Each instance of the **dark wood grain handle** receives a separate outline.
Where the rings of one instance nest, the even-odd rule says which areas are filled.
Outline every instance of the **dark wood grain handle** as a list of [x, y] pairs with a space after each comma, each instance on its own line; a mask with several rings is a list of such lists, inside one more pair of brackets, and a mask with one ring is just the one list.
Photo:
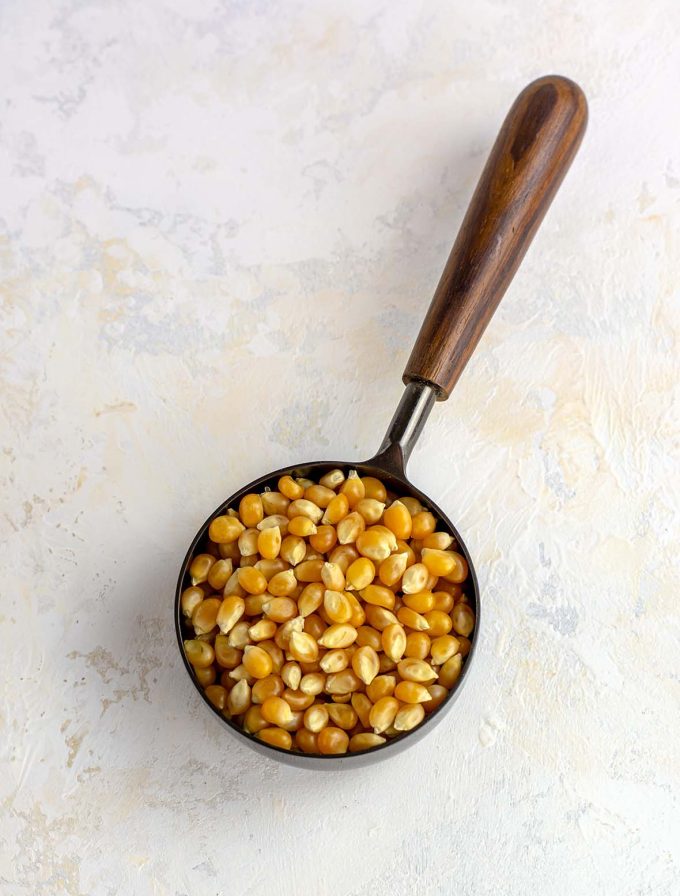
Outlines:
[[404, 372], [404, 383], [420, 379], [437, 387], [439, 400], [446, 399], [457, 381], [508, 286], [576, 153], [587, 124], [587, 105], [583, 91], [573, 82], [561, 76], [547, 76], [530, 83], [518, 97], [507, 115], [480, 179]]

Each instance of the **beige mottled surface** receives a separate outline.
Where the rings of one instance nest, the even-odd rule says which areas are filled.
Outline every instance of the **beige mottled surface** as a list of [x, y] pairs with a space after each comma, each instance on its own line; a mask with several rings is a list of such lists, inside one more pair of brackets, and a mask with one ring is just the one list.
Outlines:
[[[3, 896], [78, 894], [404, 896], [677, 894], [680, 890], [679, 546], [680, 127], [677, 113], [680, 9], [674, 0], [475, 3], [361, 2], [4, 0], [0, 8], [0, 273], [0, 358], [2, 602], [0, 606], [0, 891]], [[170, 610], [177, 567], [195, 528], [223, 497], [261, 472], [307, 458], [364, 457], [375, 449], [400, 394], [401, 368], [500, 120], [523, 83], [552, 70], [582, 82], [590, 101], [591, 124], [583, 150], [510, 292], [449, 403], [436, 408], [412, 464], [412, 477], [456, 519], [478, 564], [487, 618], [476, 666], [455, 709], [424, 743], [386, 763], [350, 774], [305, 773], [267, 762], [228, 736], [198, 701], [177, 654]]]

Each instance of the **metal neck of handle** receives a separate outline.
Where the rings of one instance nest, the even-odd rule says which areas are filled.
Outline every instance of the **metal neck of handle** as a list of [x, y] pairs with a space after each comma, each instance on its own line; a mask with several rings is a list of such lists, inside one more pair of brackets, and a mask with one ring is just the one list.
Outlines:
[[372, 461], [401, 477], [404, 477], [407, 463], [437, 398], [437, 388], [426, 381], [413, 380], [407, 385], [378, 451]]

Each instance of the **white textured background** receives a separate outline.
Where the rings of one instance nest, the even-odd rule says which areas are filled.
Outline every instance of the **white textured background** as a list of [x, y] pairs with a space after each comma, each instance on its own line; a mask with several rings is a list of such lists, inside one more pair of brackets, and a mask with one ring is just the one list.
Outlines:
[[[675, 895], [680, 891], [679, 448], [680, 8], [675, 0], [280, 2], [272, 0], [4, 0], [0, 7], [0, 321], [2, 602], [0, 606], [0, 891], [3, 896], [101, 894], [336, 896]], [[456, 519], [478, 565], [487, 620], [478, 658], [458, 704], [431, 736], [401, 757], [353, 774], [305, 773], [264, 760], [229, 736], [200, 703], [177, 655], [171, 603], [178, 565], [196, 528], [222, 498], [259, 473], [308, 458], [364, 458], [375, 450], [401, 392], [400, 372], [496, 130], [515, 95], [531, 78], [553, 71], [574, 77], [586, 90], [592, 115], [585, 144], [540, 234], [450, 402], [437, 406], [411, 465], [412, 477]]]

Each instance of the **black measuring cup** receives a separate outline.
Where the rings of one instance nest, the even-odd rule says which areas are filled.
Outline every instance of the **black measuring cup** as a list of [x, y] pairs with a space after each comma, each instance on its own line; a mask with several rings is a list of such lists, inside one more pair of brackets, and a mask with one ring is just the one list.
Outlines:
[[[578, 148], [587, 124], [587, 103], [579, 86], [561, 76], [548, 76], [530, 83], [517, 98], [504, 122], [481, 177], [403, 375], [406, 388], [378, 452], [366, 462], [316, 461], [285, 467], [249, 483], [223, 502], [201, 526], [190, 546], [180, 570], [175, 599], [175, 623], [181, 657], [203, 701], [237, 737], [264, 755], [305, 768], [354, 768], [394, 754], [424, 737], [450, 708], [464, 682], [473, 657], [480, 632], [480, 595], [473, 560], [454, 524], [436, 503], [407, 480], [406, 464], [435, 402], [447, 399], [521, 261]], [[277, 488], [278, 479], [285, 474], [316, 480], [335, 468], [381, 479], [388, 490], [400, 496], [412, 496], [437, 516], [439, 529], [452, 535], [470, 568], [464, 591], [477, 618], [469, 653], [459, 678], [444, 701], [415, 728], [366, 751], [336, 755], [307, 754], [285, 750], [259, 740], [222, 715], [205, 696], [183, 651], [183, 639], [190, 636], [181, 613], [181, 593], [192, 583], [188, 571], [193, 556], [202, 550], [211, 521], [237, 505], [245, 494]]]

